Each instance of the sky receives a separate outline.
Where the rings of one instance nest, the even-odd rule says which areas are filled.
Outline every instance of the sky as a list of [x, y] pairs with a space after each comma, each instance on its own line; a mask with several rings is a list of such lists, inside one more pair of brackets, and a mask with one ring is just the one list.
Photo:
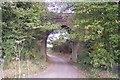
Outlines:
[[[59, 39], [61, 35], [65, 35], [69, 33], [67, 31], [55, 30], [54, 29], [53, 33], [51, 33], [48, 37], [47, 42], [48, 42], [54, 41]], [[47, 47], [53, 47], [53, 45], [48, 43], [47, 43]], [[64, 37], [64, 40], [69, 39], [66, 37]]]
[[[51, 33], [48, 37], [47, 41], [50, 42], [52, 40], [53, 41], [59, 39], [61, 35], [65, 35], [69, 33], [66, 31], [62, 32], [64, 31], [58, 30], [54, 30], [53, 33]], [[67, 39], [67, 37], [64, 37], [64, 39]]]
[[[51, 12], [59, 13], [62, 12], [62, 13], [74, 13], [74, 11], [73, 11], [73, 7], [70, 7], [70, 6], [72, 6], [72, 3], [68, 3], [68, 2], [66, 3], [65, 2], [50, 2], [50, 3], [47, 3], [47, 5], [46, 5], [48, 9]], [[67, 7], [69, 7], [68, 9]], [[67, 8], [67, 9], [66, 8]], [[65, 9], [65, 10], [64, 9]]]

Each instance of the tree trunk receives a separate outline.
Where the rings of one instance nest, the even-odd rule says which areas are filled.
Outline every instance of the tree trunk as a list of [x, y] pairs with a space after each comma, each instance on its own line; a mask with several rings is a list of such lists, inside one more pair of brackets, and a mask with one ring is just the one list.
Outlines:
[[77, 42], [73, 42], [72, 47], [72, 60], [73, 62], [77, 62], [77, 53], [78, 49], [77, 46]]

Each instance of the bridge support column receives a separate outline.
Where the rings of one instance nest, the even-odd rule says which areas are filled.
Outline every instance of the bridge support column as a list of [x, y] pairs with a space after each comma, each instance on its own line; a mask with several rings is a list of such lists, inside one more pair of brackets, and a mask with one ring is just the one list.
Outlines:
[[42, 38], [40, 50], [44, 57], [44, 60], [47, 61], [47, 39], [49, 35], [52, 31], [53, 30], [43, 33]]
[[46, 50], [47, 46], [47, 38], [45, 38], [41, 41], [41, 45], [40, 50], [44, 57], [44, 60], [47, 61], [47, 54]]
[[78, 47], [79, 43], [78, 42], [74, 42], [73, 40], [72, 47], [72, 60], [73, 62], [77, 62], [77, 55], [78, 49], [79, 45]]

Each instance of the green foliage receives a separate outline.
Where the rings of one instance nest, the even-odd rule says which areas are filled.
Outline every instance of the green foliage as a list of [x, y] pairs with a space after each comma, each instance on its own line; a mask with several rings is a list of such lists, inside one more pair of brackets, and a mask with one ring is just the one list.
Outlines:
[[3, 53], [2, 57], [5, 58], [5, 62], [10, 62], [13, 58], [18, 57], [21, 59], [29, 59], [33, 58], [35, 59], [39, 57], [40, 58], [42, 57], [39, 50], [40, 44], [37, 43], [40, 42], [44, 36], [44, 34], [46, 34], [57, 28], [59, 24], [51, 24], [51, 21], [50, 21], [54, 15], [53, 13], [49, 12], [45, 6], [44, 7], [44, 3], [40, 3], [24, 2], [5, 2], [3, 3], [2, 4], [2, 38], [2, 43]]
[[[116, 63], [116, 64], [119, 63], [119, 59], [120, 53], [118, 45], [120, 41], [119, 38], [120, 40], [119, 31], [118, 33], [119, 28], [118, 26], [119, 22], [118, 17], [118, 4], [114, 2], [109, 2], [111, 3], [75, 3], [74, 6], [76, 10], [76, 13], [72, 16], [75, 21], [75, 25], [69, 37], [71, 37], [73, 39], [77, 39], [83, 41], [87, 43], [86, 46], [88, 49], [89, 56], [90, 60], [87, 62], [93, 65], [95, 67], [99, 67], [103, 65], [108, 68], [111, 64]], [[88, 57], [87, 55], [86, 57]]]

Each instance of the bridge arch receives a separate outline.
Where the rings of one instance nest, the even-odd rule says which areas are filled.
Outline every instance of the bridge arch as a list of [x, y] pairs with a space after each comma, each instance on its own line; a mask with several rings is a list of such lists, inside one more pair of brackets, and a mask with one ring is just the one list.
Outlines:
[[[74, 24], [73, 21], [68, 18], [68, 17], [72, 15], [71, 13], [61, 13], [57, 15], [51, 20], [52, 24], [58, 23], [61, 24], [61, 28], [63, 28], [67, 30], [69, 34], [70, 30], [70, 28], [71, 30], [73, 26], [74, 28]], [[46, 62], [47, 60], [47, 39], [51, 32], [53, 32], [53, 30], [45, 33], [44, 34], [41, 44], [41, 48], [40, 46], [41, 53], [43, 53], [43, 55]], [[73, 62], [77, 62], [77, 56], [78, 46], [80, 45], [79, 41], [72, 41], [72, 53], [71, 57]]]

